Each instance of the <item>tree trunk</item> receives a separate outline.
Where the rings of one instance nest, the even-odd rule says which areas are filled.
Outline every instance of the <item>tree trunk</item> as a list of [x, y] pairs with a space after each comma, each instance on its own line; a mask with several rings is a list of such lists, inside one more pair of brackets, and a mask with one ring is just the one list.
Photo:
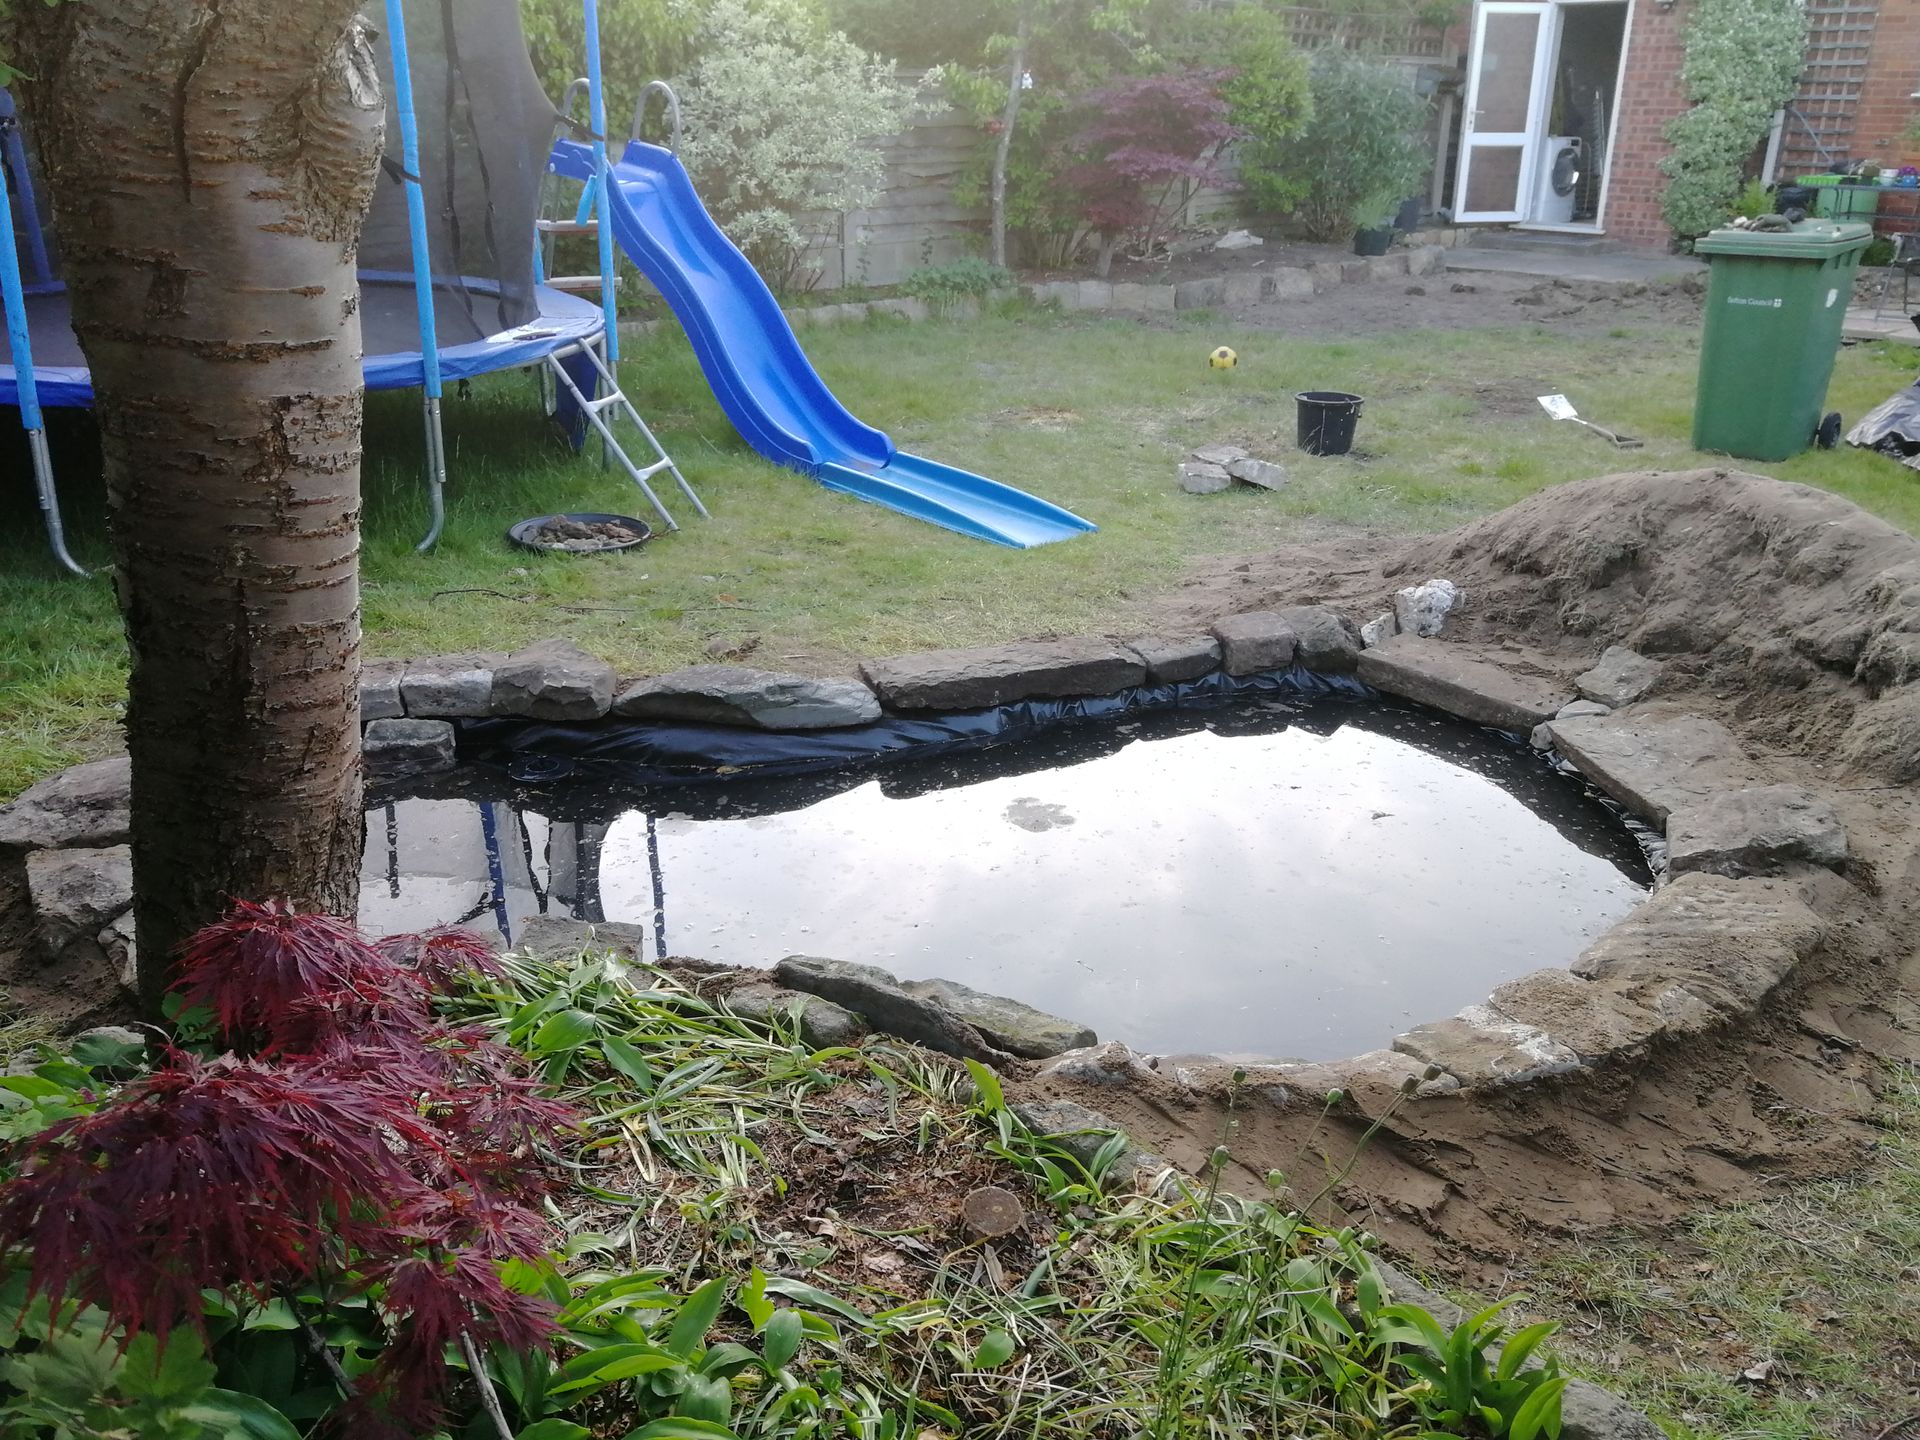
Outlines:
[[358, 710], [361, 345], [354, 255], [379, 156], [384, 115], [368, 34], [353, 0], [73, 0], [12, 6], [23, 99], [48, 180], [76, 332], [91, 367], [104, 459], [118, 595], [132, 658], [126, 730], [133, 764], [132, 829], [141, 1001], [156, 1013], [177, 944], [237, 898], [285, 900], [302, 908], [354, 914], [362, 833]]
[[1022, 99], [1030, 32], [1030, 19], [1028, 7], [1023, 4], [1020, 11], [1014, 47], [1011, 57], [1007, 98], [1003, 111], [991, 171], [991, 263], [1001, 267], [1007, 266], [1006, 205], [1007, 173], [1012, 142]]

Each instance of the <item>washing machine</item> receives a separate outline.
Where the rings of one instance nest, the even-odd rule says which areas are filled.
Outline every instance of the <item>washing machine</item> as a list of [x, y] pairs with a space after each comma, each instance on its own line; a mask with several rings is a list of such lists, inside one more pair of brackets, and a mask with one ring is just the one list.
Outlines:
[[1576, 194], [1586, 161], [1584, 143], [1578, 136], [1548, 137], [1542, 158], [1531, 220], [1539, 224], [1565, 224], [1573, 222]]

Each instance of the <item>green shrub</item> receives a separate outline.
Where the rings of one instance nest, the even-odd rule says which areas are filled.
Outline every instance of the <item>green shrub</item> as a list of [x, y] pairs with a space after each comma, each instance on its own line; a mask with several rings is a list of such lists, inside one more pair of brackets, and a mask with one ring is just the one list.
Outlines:
[[1428, 158], [1421, 134], [1427, 115], [1427, 103], [1413, 91], [1402, 68], [1361, 57], [1342, 49], [1330, 48], [1316, 55], [1311, 66], [1311, 117], [1297, 138], [1242, 163], [1242, 182], [1253, 193], [1290, 206], [1310, 239], [1329, 242], [1347, 237], [1353, 230], [1383, 225], [1426, 175]]
[[1734, 214], [1741, 188], [1743, 168], [1758, 141], [1766, 134], [1775, 112], [1796, 94], [1808, 26], [1800, 0], [1698, 0], [1686, 29], [1682, 78], [1693, 107], [1668, 123], [1665, 134], [1673, 149], [1660, 168], [1670, 179], [1661, 204], [1667, 222], [1683, 239], [1705, 233]]
[[1892, 264], [1895, 252], [1895, 242], [1888, 236], [1876, 236], [1863, 253], [1860, 264], [1864, 267], [1883, 267]]
[[899, 288], [908, 295], [920, 299], [936, 310], [949, 308], [963, 299], [981, 297], [1013, 285], [1014, 277], [1008, 270], [976, 257], [968, 257], [944, 264], [919, 267], [909, 274]]
[[918, 108], [912, 89], [897, 79], [892, 64], [870, 55], [827, 26], [808, 0], [710, 0], [688, 69], [673, 82], [680, 96], [684, 129], [681, 156], [714, 217], [781, 294], [806, 288], [802, 272], [809, 236], [801, 227], [804, 216], [859, 209], [876, 198], [883, 175], [883, 157], [873, 142], [902, 129]]
[[1235, 147], [1245, 207], [1254, 214], [1285, 213], [1301, 200], [1301, 189], [1280, 177], [1289, 151], [1309, 125], [1314, 112], [1309, 58], [1293, 44], [1287, 20], [1274, 11], [1258, 5], [1242, 5], [1227, 10], [1198, 12], [1180, 38], [1176, 53], [1191, 64], [1225, 68], [1230, 74], [1223, 87], [1230, 122], [1245, 134]]
[[1741, 191], [1732, 213], [1740, 217], [1753, 218], [1770, 213], [1774, 210], [1774, 198], [1767, 186], [1757, 179], [1750, 179]]

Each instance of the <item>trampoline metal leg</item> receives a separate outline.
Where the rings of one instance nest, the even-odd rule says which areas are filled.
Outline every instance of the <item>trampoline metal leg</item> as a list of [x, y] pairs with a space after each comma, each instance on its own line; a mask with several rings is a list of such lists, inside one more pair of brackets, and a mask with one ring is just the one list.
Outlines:
[[426, 476], [430, 514], [429, 530], [425, 537], [416, 547], [416, 552], [423, 553], [431, 549], [441, 536], [445, 519], [444, 489], [446, 481], [446, 470], [441, 406], [439, 397], [427, 396], [423, 400], [426, 458]]
[[67, 547], [46, 435], [44, 429], [33, 429], [26, 432], [34, 474], [38, 502], [42, 512], [51, 550], [58, 563], [75, 575], [86, 576], [90, 573], [73, 558]]

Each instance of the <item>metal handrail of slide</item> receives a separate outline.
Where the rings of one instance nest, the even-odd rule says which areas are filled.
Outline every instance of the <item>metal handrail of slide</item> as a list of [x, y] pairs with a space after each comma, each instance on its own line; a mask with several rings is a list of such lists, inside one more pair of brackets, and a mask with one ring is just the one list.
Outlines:
[[657, 94], [664, 98], [669, 124], [669, 152], [677, 153], [681, 143], [682, 131], [680, 104], [673, 88], [665, 80], [655, 80], [648, 83], [641, 92], [635, 106], [630, 135], [631, 140], [639, 141], [650, 99]]

